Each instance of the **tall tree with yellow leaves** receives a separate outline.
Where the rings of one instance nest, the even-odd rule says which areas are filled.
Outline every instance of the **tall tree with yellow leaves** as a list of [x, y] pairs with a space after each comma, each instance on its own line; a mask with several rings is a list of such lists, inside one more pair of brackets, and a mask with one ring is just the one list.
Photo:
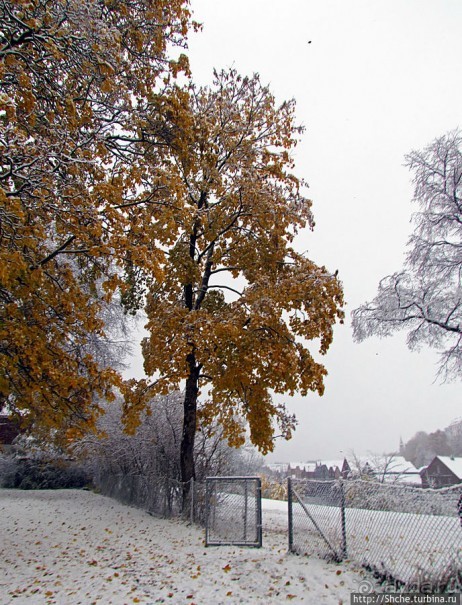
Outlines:
[[0, 0], [0, 402], [27, 423], [54, 429], [89, 427], [94, 419], [93, 394], [110, 396], [112, 386], [121, 380], [112, 369], [102, 367], [89, 348], [89, 335], [105, 335], [100, 303], [103, 296], [109, 301], [127, 263], [135, 262], [155, 275], [158, 258], [148, 242], [137, 240], [137, 248], [130, 252], [129, 236], [138, 230], [138, 223], [149, 200], [139, 194], [139, 156], [132, 143], [141, 135], [143, 115], [151, 104], [151, 96], [169, 85], [170, 77], [188, 66], [183, 55], [176, 62], [168, 60], [167, 45], [183, 45], [190, 19], [185, 0]]
[[[164, 393], [185, 383], [184, 420], [181, 448], [181, 471], [186, 493], [194, 473], [193, 451], [198, 412], [204, 421], [217, 419], [224, 428], [224, 433], [231, 445], [242, 445], [247, 423], [251, 441], [264, 453], [272, 450], [275, 422], [288, 439], [296, 421], [283, 404], [273, 402], [273, 394], [323, 392], [324, 366], [313, 358], [306, 341], [317, 340], [320, 353], [325, 353], [331, 343], [335, 321], [342, 319], [343, 293], [337, 277], [296, 251], [291, 245], [298, 229], [314, 226], [310, 202], [302, 195], [303, 182], [292, 174], [293, 164], [290, 154], [302, 129], [295, 125], [293, 100], [278, 106], [268, 88], [262, 85], [257, 75], [244, 79], [232, 70], [215, 74], [213, 87], [183, 89], [159, 98], [155, 116], [163, 119], [150, 134], [146, 123], [146, 141], [151, 136], [161, 138], [166, 148], [164, 164], [158, 165], [152, 187], [157, 193], [157, 203], [152, 205], [152, 218], [144, 227], [163, 254], [162, 277], [153, 276], [147, 297], [148, 336], [143, 343], [145, 371], [156, 380], [139, 384], [133, 397]], [[142, 405], [131, 405], [134, 417]]]

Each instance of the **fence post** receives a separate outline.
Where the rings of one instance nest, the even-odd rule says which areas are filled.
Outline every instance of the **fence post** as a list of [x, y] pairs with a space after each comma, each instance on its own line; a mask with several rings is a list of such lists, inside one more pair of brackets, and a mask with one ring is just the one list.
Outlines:
[[287, 479], [288, 510], [288, 548], [289, 552], [293, 552], [293, 510], [292, 505], [293, 507], [292, 494], [292, 480], [289, 476]]
[[258, 547], [262, 548], [262, 539], [263, 541], [262, 530], [263, 523], [262, 514], [262, 493], [261, 478], [258, 478], [257, 483], [257, 496], [258, 500], [257, 507], [257, 514], [258, 536]]
[[344, 486], [342, 480], [340, 480], [341, 502], [340, 501], [341, 513], [342, 540], [342, 549], [341, 551], [342, 559], [346, 559], [347, 555], [347, 549], [346, 526], [346, 512], [345, 510], [346, 506]]
[[245, 499], [244, 502], [244, 543], [247, 539], [247, 527], [248, 507], [248, 483], [246, 479], [244, 482]]
[[211, 482], [206, 479], [205, 502], [205, 545], [208, 546], [209, 538], [210, 509], [210, 498]]
[[191, 486], [190, 490], [191, 496], [190, 520], [191, 524], [194, 524], [194, 516], [195, 496], [195, 483], [194, 478], [191, 478]]

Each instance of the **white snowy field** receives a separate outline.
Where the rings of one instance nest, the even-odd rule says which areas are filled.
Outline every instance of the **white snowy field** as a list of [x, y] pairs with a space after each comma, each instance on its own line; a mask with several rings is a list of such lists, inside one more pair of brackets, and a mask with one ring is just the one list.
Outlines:
[[154, 518], [143, 511], [125, 506], [101, 495], [79, 490], [35, 491], [4, 490], [0, 491], [0, 605], [37, 605], [48, 604], [71, 605], [117, 605], [166, 603], [192, 605], [246, 604], [263, 603], [267, 605], [286, 603], [329, 604], [349, 603], [350, 593], [367, 588], [371, 579], [347, 563], [337, 564], [287, 553], [286, 503], [264, 501], [263, 521], [264, 529], [263, 549], [227, 546], [205, 548], [203, 529], [179, 521]]

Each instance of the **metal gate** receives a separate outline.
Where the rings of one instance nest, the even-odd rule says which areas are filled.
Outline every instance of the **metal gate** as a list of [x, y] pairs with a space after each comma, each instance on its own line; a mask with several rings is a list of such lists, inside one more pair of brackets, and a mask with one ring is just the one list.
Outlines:
[[262, 547], [262, 519], [261, 496], [261, 480], [257, 477], [207, 477], [206, 482], [206, 545], [241, 545], [257, 547]]
[[345, 516], [343, 485], [337, 481], [329, 481], [313, 480], [297, 482], [289, 478], [288, 483], [289, 525], [289, 551], [301, 554], [313, 554], [328, 559], [339, 561], [346, 557]]

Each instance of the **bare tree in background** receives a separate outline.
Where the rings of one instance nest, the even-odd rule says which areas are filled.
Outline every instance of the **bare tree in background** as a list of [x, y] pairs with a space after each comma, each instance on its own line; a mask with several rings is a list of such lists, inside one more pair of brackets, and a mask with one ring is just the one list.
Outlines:
[[406, 156], [406, 164], [414, 174], [414, 199], [420, 210], [413, 215], [414, 231], [408, 242], [408, 252], [403, 270], [381, 280], [376, 297], [353, 311], [352, 320], [355, 341], [361, 341], [372, 335], [383, 337], [402, 329], [408, 331], [407, 342], [410, 350], [416, 350], [423, 344], [439, 350], [440, 355], [438, 375], [445, 381], [462, 377], [462, 289], [461, 285], [462, 253], [462, 133], [457, 129], [437, 139], [422, 151], [415, 151]]
[[[123, 414], [123, 402], [119, 397], [116, 402], [109, 405], [102, 404], [106, 412], [97, 422], [101, 433], [100, 438], [90, 433], [74, 446], [74, 453], [85, 459], [90, 473], [94, 476], [143, 476], [152, 483], [164, 481], [168, 484], [174, 482], [181, 483], [180, 458], [180, 448], [183, 425], [183, 403], [184, 393], [177, 391], [156, 398], [151, 401], [140, 425], [134, 434], [129, 435], [124, 431]], [[194, 456], [198, 480], [203, 480], [206, 476], [242, 474], [255, 474], [262, 464], [262, 458], [253, 446], [238, 448], [230, 447], [223, 435], [223, 429], [217, 423], [205, 426], [199, 425], [195, 446]]]
[[[374, 470], [375, 478], [381, 483], [396, 483], [401, 481], [406, 474], [416, 470], [410, 461], [403, 465], [402, 457], [395, 453], [384, 454], [380, 455], [371, 453], [371, 464]], [[420, 478], [418, 480], [420, 484]]]

